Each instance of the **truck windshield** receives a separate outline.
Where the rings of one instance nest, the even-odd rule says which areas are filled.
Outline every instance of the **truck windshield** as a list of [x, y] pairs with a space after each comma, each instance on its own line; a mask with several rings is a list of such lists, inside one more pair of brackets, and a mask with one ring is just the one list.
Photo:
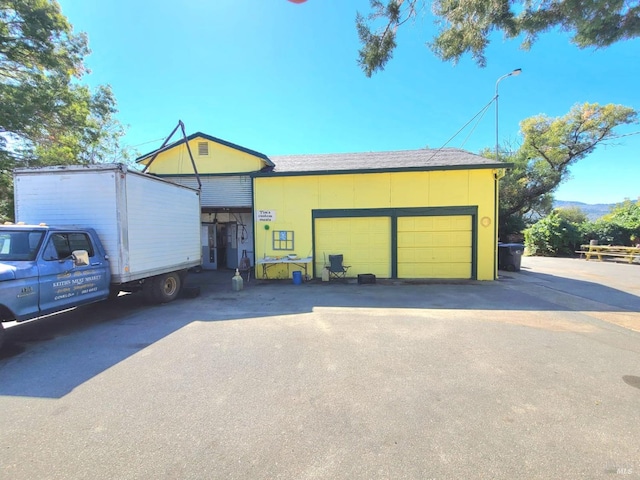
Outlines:
[[35, 259], [39, 247], [44, 235], [44, 231], [32, 230], [8, 230], [2, 229], [0, 232], [0, 261], [31, 261]]

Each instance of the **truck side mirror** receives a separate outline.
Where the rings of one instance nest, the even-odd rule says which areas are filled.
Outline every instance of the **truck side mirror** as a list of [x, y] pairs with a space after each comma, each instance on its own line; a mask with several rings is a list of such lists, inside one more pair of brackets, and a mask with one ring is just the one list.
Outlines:
[[82, 266], [89, 265], [89, 256], [87, 251], [85, 250], [76, 250], [72, 252], [72, 256], [75, 266]]

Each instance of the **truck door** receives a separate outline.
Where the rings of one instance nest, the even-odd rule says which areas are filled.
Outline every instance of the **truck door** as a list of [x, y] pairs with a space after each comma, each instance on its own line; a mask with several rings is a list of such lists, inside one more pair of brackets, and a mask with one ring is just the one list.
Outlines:
[[[52, 232], [45, 245], [39, 262], [40, 278], [40, 305], [41, 315], [107, 298], [109, 293], [110, 274], [107, 260], [102, 252], [93, 243], [89, 234], [85, 232]], [[86, 250], [89, 255], [89, 265], [76, 266], [71, 253], [76, 250]]]
[[3, 284], [2, 293], [5, 298], [0, 299], [0, 303], [9, 302], [10, 308], [19, 321], [26, 320], [39, 316], [39, 290], [38, 271], [36, 258], [45, 234], [43, 230], [17, 230], [4, 229], [0, 234], [0, 262], [7, 261], [9, 265], [20, 265], [18, 268], [20, 273], [16, 278]]

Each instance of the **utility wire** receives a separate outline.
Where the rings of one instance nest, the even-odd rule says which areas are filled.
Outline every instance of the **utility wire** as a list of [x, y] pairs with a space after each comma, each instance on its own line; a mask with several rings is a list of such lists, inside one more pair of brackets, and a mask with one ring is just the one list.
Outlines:
[[463, 148], [466, 143], [477, 127], [484, 116], [488, 110], [488, 109], [492, 102], [491, 102], [485, 106], [484, 110], [469, 133], [460, 146], [460, 148]]
[[427, 159], [427, 162], [431, 160], [434, 157], [443, 149], [463, 130], [477, 117], [482, 114], [484, 114], [491, 104], [495, 101], [496, 97], [494, 96], [488, 104], [486, 105], [477, 113], [462, 127], [452, 136], [439, 148]]
[[157, 139], [149, 141], [135, 145], [132, 145], [129, 147], [133, 148], [141, 146], [152, 143], [157, 142], [163, 140], [164, 140], [164, 138], [160, 138], [158, 139]]
[[634, 132], [626, 134], [623, 134], [610, 137], [612, 138], [621, 138], [636, 135], [640, 134], [640, 131], [636, 132]]

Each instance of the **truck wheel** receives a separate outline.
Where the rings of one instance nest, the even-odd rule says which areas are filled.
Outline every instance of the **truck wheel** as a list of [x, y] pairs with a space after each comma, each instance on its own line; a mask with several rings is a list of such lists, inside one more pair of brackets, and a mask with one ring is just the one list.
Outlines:
[[180, 276], [176, 273], [172, 272], [167, 274], [161, 275], [153, 279], [155, 301], [158, 303], [167, 303], [172, 301], [178, 297], [182, 283]]
[[3, 325], [0, 322], [0, 349], [1, 351], [4, 340], [5, 333]]

